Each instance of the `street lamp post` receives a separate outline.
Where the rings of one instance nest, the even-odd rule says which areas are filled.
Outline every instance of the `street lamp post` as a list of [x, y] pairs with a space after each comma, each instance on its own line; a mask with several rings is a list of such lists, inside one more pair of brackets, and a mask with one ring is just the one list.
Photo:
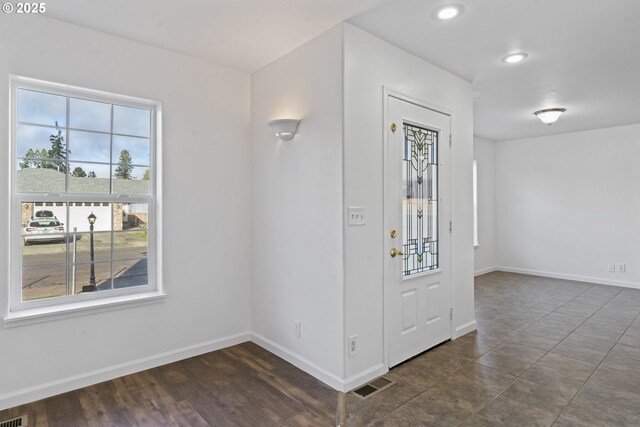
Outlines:
[[88, 220], [90, 225], [90, 272], [89, 285], [83, 287], [81, 292], [92, 292], [96, 291], [95, 275], [94, 260], [94, 238], [93, 234], [95, 221], [96, 221], [97, 217], [92, 213], [88, 216]]

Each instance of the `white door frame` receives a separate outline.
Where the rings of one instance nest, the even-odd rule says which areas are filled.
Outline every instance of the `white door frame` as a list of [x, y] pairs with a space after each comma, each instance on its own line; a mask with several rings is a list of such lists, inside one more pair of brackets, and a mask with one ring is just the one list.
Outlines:
[[[388, 206], [386, 198], [387, 173], [387, 164], [389, 160], [389, 98], [391, 97], [449, 116], [451, 123], [451, 135], [453, 132], [453, 113], [451, 109], [442, 106], [430, 100], [423, 100], [417, 99], [383, 85], [383, 189], [383, 228], [382, 232], [383, 240], [383, 250], [381, 256], [383, 265], [383, 362], [385, 367], [389, 370], [389, 330], [390, 308], [389, 299], [391, 298], [389, 286], [387, 286], [386, 280], [385, 259], [387, 255], [386, 248], [386, 240], [388, 224], [386, 222], [389, 217]], [[454, 212], [454, 205], [452, 196], [455, 192], [454, 185], [454, 165], [453, 146], [451, 146], [450, 160], [450, 186], [451, 190], [450, 205], [450, 218], [453, 218]], [[453, 267], [454, 261], [452, 256], [453, 252], [453, 240], [451, 235], [450, 252], [449, 256], [450, 262], [450, 277], [451, 281], [450, 290], [450, 297], [451, 305], [453, 308], [454, 302], [453, 297], [454, 293], [453, 288]], [[450, 335], [453, 340], [455, 327], [454, 329], [453, 321], [450, 321]]]

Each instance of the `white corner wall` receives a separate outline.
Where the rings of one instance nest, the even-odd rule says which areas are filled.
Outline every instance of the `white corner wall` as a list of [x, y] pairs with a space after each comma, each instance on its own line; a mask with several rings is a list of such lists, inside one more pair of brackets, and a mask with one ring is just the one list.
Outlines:
[[[168, 296], [162, 303], [16, 327], [0, 330], [0, 409], [212, 350], [249, 339], [250, 243], [250, 193], [251, 178], [249, 128], [250, 83], [248, 74], [47, 18], [35, 16], [24, 17], [2, 14], [0, 20], [0, 157], [6, 170], [9, 153], [8, 77], [10, 73], [100, 90], [163, 101], [164, 116], [164, 283]], [[0, 225], [0, 273], [2, 289], [6, 287], [8, 274], [8, 173], [0, 175]], [[304, 240], [301, 235], [299, 246], [283, 248], [281, 253], [304, 250]], [[207, 226], [192, 228], [197, 217], [208, 217]], [[7, 293], [3, 290], [0, 294], [0, 307], [7, 307]]]
[[497, 265], [496, 250], [496, 233], [495, 222], [496, 196], [495, 192], [496, 186], [495, 176], [496, 172], [495, 153], [495, 142], [477, 137], [474, 137], [474, 159], [477, 163], [478, 229], [478, 240], [479, 246], [474, 248], [474, 270], [476, 275], [488, 273], [495, 270]]
[[475, 328], [473, 276], [474, 272], [473, 235], [472, 165], [473, 157], [472, 89], [471, 84], [349, 24], [344, 24], [345, 45], [344, 164], [344, 205], [364, 206], [367, 210], [367, 225], [358, 227], [345, 227], [345, 336], [358, 335], [358, 352], [354, 357], [345, 356], [345, 375], [347, 388], [354, 387], [386, 371], [383, 338], [383, 259], [384, 253], [383, 202], [383, 86], [412, 97], [445, 107], [453, 112], [452, 133], [454, 141], [453, 154], [453, 212], [454, 231], [452, 242], [454, 324], [456, 337]]
[[[640, 181], [640, 124], [496, 143], [496, 174], [498, 259], [502, 270], [640, 288], [640, 192], [638, 188]], [[608, 263], [626, 263], [626, 273], [608, 273]]]
[[[251, 267], [252, 271], [252, 328], [256, 342], [337, 389], [342, 389], [343, 359], [343, 293], [342, 196], [342, 29], [339, 25], [252, 74], [251, 79], [252, 163], [253, 170]], [[283, 142], [277, 139], [266, 123], [275, 118], [302, 118], [295, 139]], [[301, 337], [294, 336], [294, 321], [301, 321]]]

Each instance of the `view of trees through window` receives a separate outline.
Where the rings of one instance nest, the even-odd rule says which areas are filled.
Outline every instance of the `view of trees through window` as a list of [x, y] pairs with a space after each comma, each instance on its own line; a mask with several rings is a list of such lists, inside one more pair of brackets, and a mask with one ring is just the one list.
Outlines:
[[17, 88], [16, 93], [16, 113], [15, 130], [16, 164], [14, 193], [20, 225], [20, 278], [15, 285], [22, 302], [64, 297], [68, 298], [78, 294], [144, 286], [149, 285], [148, 268], [150, 220], [150, 207], [153, 203], [152, 134], [153, 109], [77, 97], [27, 88]]

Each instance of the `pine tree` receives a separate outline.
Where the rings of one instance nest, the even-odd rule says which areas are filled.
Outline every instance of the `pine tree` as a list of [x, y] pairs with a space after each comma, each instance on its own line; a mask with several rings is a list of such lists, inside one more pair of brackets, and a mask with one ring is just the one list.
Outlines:
[[133, 179], [136, 178], [132, 176], [132, 172], [134, 168], [132, 165], [132, 158], [128, 150], [124, 149], [120, 153], [118, 165], [115, 169], [114, 177], [118, 179]]
[[48, 163], [48, 168], [55, 169], [61, 172], [66, 173], [66, 150], [64, 142], [64, 137], [62, 136], [62, 132], [58, 125], [57, 120], [55, 123], [57, 134], [50, 135], [49, 139], [51, 143], [51, 149], [48, 153], [48, 157], [53, 160]]

